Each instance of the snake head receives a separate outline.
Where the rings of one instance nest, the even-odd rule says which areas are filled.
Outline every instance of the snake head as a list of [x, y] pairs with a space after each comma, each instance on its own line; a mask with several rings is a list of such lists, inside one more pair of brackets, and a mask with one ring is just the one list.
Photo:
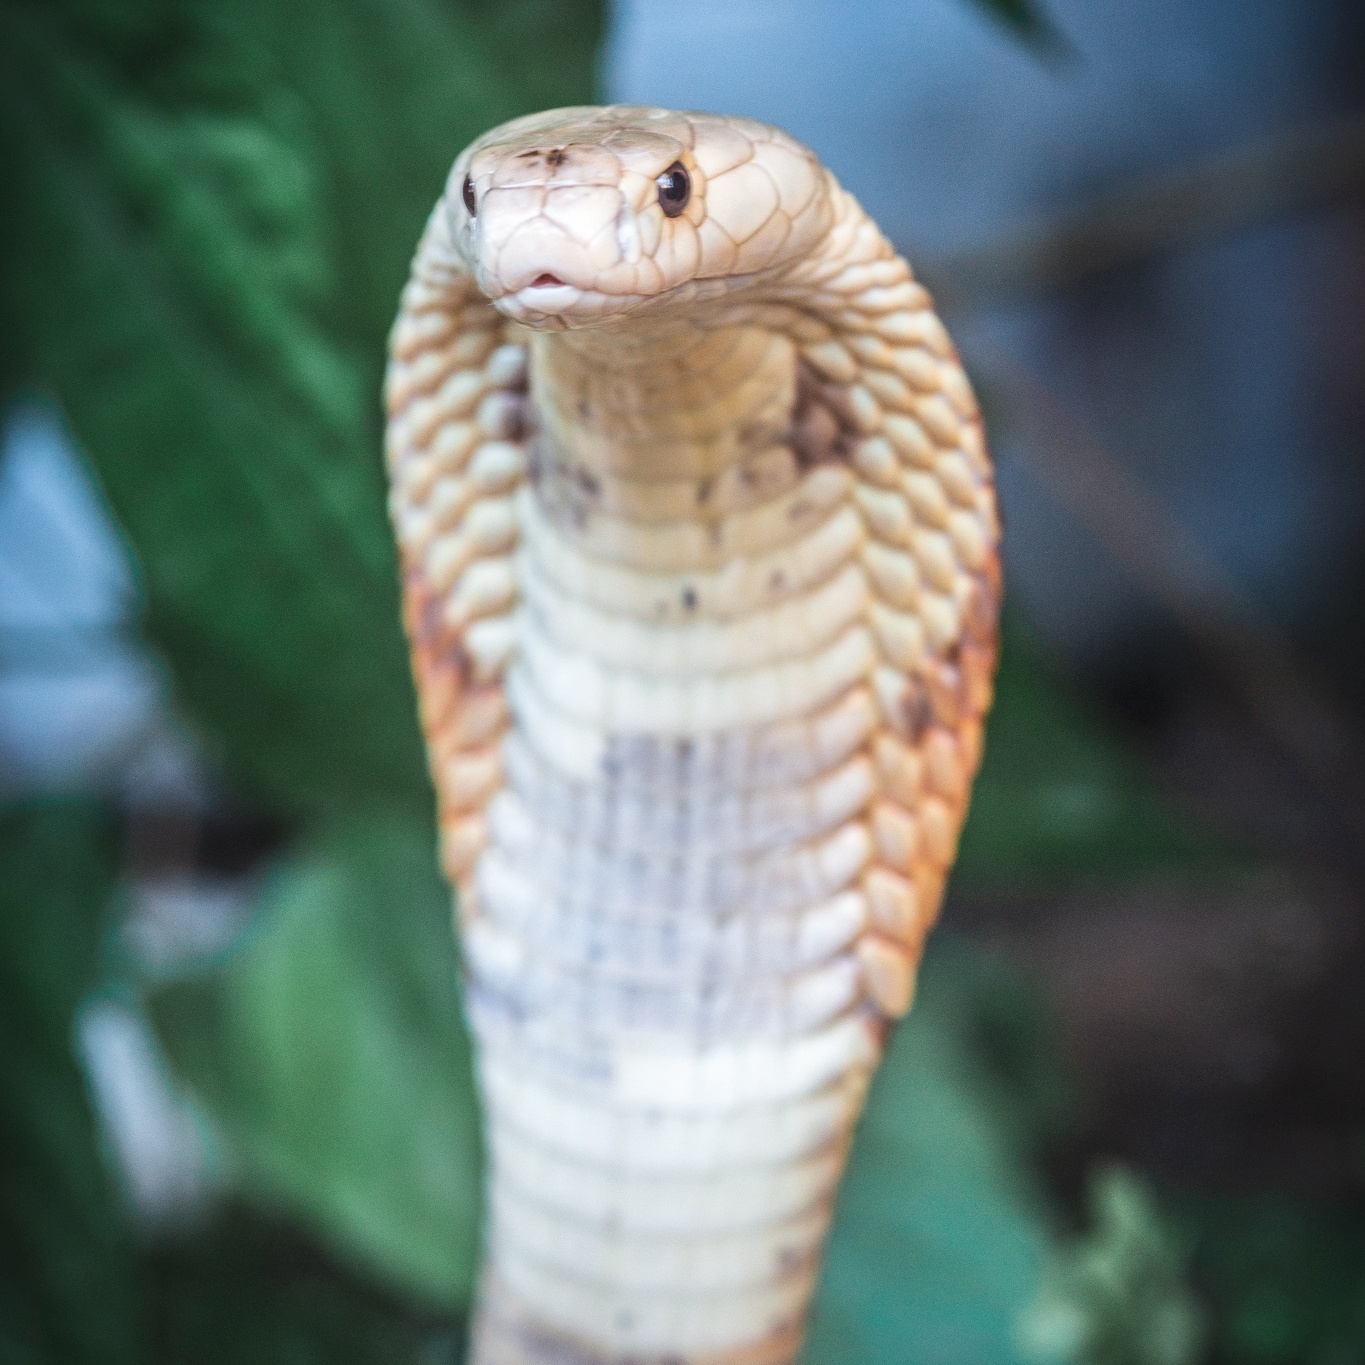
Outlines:
[[562, 108], [514, 120], [483, 135], [455, 161], [443, 203], [451, 238], [482, 291], [506, 316], [541, 331], [590, 326], [751, 286], [805, 259], [834, 220], [834, 183], [810, 150], [780, 131], [750, 119], [630, 106]]

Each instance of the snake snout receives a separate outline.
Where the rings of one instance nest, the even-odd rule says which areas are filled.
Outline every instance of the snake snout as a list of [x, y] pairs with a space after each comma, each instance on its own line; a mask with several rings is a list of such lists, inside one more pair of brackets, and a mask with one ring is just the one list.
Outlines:
[[595, 271], [579, 244], [560, 232], [540, 229], [534, 224], [508, 238], [490, 262], [500, 290], [512, 294], [529, 287], [544, 287], [550, 285], [568, 285], [581, 289], [592, 289], [595, 279]]
[[624, 204], [618, 186], [594, 184], [543, 185], [494, 186], [483, 196], [475, 223], [474, 250], [486, 289], [494, 298], [537, 286], [566, 285], [584, 291], [611, 290], [610, 272], [622, 261], [616, 226]]

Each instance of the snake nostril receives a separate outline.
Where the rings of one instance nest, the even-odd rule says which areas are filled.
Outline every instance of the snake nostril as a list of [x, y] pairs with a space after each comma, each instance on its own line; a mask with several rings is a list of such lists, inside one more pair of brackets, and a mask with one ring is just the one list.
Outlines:
[[532, 281], [531, 287], [561, 286], [564, 282], [554, 274], [547, 272], [543, 272]]

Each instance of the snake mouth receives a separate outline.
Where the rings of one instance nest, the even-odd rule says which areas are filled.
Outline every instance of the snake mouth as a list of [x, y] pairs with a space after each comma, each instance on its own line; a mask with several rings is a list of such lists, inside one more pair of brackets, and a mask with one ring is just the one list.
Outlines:
[[507, 317], [539, 331], [555, 331], [599, 325], [628, 312], [647, 300], [641, 295], [621, 294], [573, 284], [550, 272], [543, 272], [515, 289], [491, 289], [487, 295], [496, 308]]

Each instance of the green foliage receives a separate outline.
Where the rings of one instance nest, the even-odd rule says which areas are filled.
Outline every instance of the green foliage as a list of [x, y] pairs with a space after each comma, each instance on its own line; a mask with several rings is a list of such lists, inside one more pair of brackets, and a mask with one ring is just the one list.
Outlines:
[[94, 4], [11, 4], [0, 9], [0, 168], [12, 190], [3, 299], [29, 373], [54, 388], [140, 559], [151, 636], [169, 658], [181, 698], [233, 771], [279, 805], [309, 816], [375, 802], [426, 803], [426, 785], [399, 622], [394, 556], [384, 513], [378, 399], [384, 337], [411, 252], [455, 152], [482, 129], [520, 111], [590, 98], [600, 14], [595, 0], [524, 0], [516, 4], [320, 0]]
[[1248, 1199], [1226, 1197], [1190, 1204], [1185, 1214], [1197, 1233], [1196, 1267], [1207, 1293], [1219, 1310], [1212, 1327], [1217, 1357], [1234, 1365], [1340, 1365], [1365, 1359], [1365, 1223], [1359, 1199], [1316, 1202], [1266, 1194]]
[[[291, 0], [129, 0], [126, 4], [17, 2], [0, 8], [0, 172], [11, 192], [1, 222], [4, 387], [21, 379], [53, 389], [137, 554], [151, 637], [168, 661], [181, 706], [235, 779], [318, 835], [303, 861], [280, 873], [258, 937], [221, 977], [170, 990], [157, 1008], [173, 1053], [232, 1137], [242, 1187], [312, 1218], [330, 1237], [432, 1299], [458, 1299], [470, 1278], [476, 1162], [465, 1043], [458, 1023], [446, 898], [433, 870], [430, 803], [399, 619], [395, 561], [384, 511], [379, 392], [384, 340], [411, 252], [456, 151], [485, 127], [530, 109], [591, 99], [600, 17], [598, 0]], [[79, 1114], [54, 1124], [87, 1164], [97, 1159], [82, 1091]]]
[[[847, 1173], [804, 1361], [809, 1365], [902, 1365], [907, 1361], [933, 1361], [937, 1365], [994, 1365], [1023, 1360], [1014, 1341], [1014, 1323], [1036, 1293], [1050, 1249], [1040, 1190], [1026, 1172], [1056, 1110], [1057, 1078], [1048, 1065], [1031, 995], [999, 965], [950, 941], [936, 940], [925, 959], [916, 1007], [894, 1038], [876, 1079]], [[992, 1042], [1002, 1024], [1032, 1031], [1039, 1045], [1021, 1065]]]
[[1202, 1312], [1185, 1280], [1190, 1249], [1185, 1238], [1171, 1224], [1144, 1183], [1134, 1172], [1116, 1166], [1099, 1173], [1091, 1183], [1090, 1203], [1094, 1229], [1057, 1253], [1040, 1293], [1020, 1322], [1020, 1341], [1031, 1358], [1077, 1361], [1090, 1365], [1190, 1365], [1200, 1357], [1204, 1326]]
[[231, 1142], [242, 1188], [318, 1228], [334, 1246], [423, 1301], [458, 1307], [469, 1298], [477, 1247], [479, 1140], [468, 1047], [460, 1016], [448, 891], [439, 878], [427, 829], [418, 821], [372, 820], [337, 833], [279, 871], [267, 893], [250, 941], [220, 971], [167, 988], [153, 999], [153, 1013], [180, 1073], [187, 1078]]
[[0, 1143], [0, 1358], [14, 1365], [52, 1361], [106, 1365], [142, 1360], [140, 1286], [131, 1238], [99, 1151], [89, 1096], [74, 1050], [74, 1021], [79, 1002], [95, 981], [113, 868], [112, 845], [100, 814], [90, 803], [58, 802], [12, 809], [0, 815]]

